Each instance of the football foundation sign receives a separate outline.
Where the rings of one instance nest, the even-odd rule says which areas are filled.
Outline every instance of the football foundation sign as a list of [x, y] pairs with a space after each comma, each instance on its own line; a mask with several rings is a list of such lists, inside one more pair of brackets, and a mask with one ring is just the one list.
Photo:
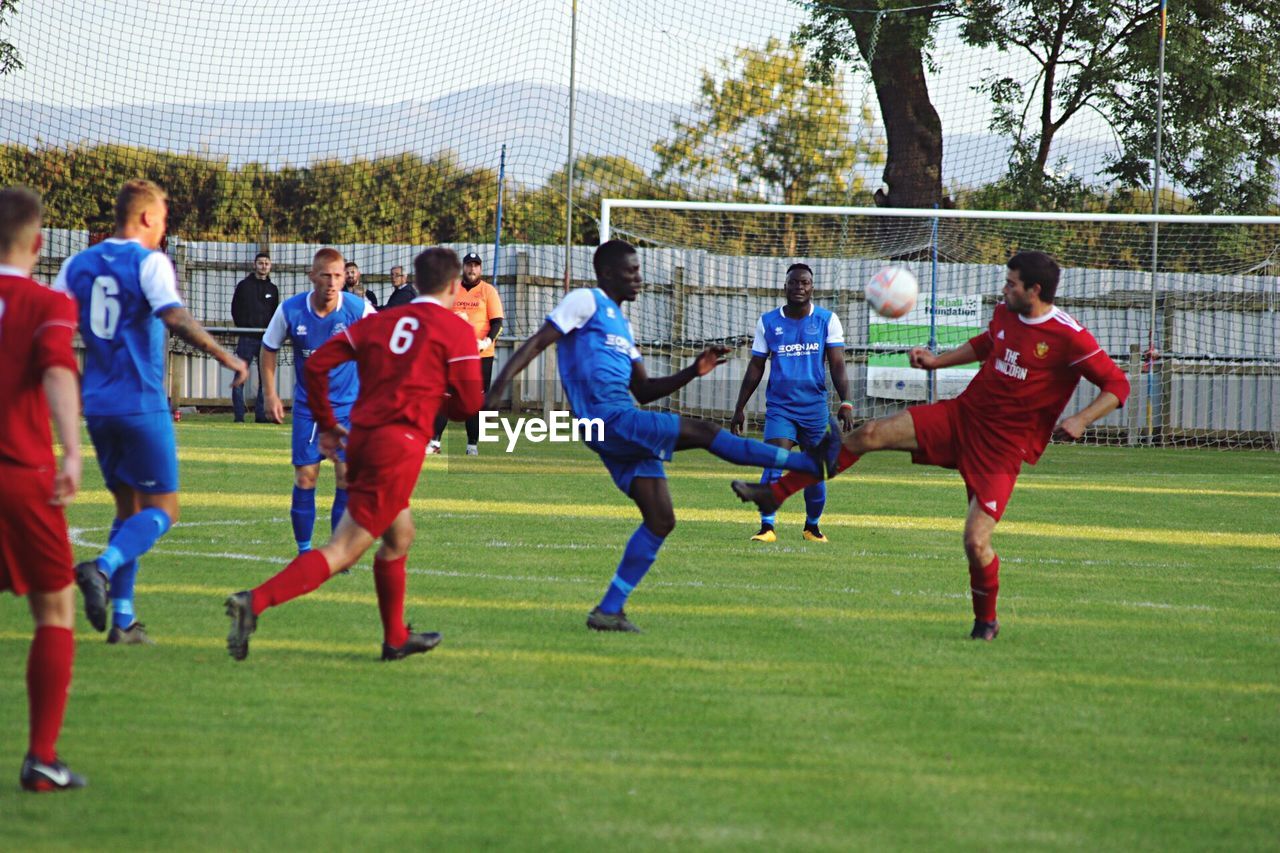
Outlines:
[[[868, 341], [872, 350], [867, 359], [867, 397], [917, 401], [927, 400], [928, 371], [910, 368], [906, 349], [913, 346], [928, 346], [931, 320], [935, 322], [939, 352], [955, 348], [986, 329], [981, 316], [982, 296], [938, 296], [936, 312], [931, 294], [920, 294], [915, 307], [900, 319], [887, 319], [869, 311]], [[936, 371], [938, 399], [957, 397], [977, 372], [977, 367], [961, 366]], [[905, 350], [900, 352], [875, 353], [877, 347]]]

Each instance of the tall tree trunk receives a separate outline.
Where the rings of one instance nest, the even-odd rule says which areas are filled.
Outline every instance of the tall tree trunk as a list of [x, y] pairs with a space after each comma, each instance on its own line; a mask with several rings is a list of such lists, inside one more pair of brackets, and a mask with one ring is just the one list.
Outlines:
[[877, 191], [876, 202], [880, 206], [913, 208], [951, 205], [942, 195], [942, 129], [940, 119], [929, 97], [922, 54], [915, 31], [928, 27], [930, 12], [921, 12], [914, 15], [894, 14], [883, 17], [876, 34], [876, 17], [865, 14], [849, 14], [848, 19], [856, 35], [859, 51], [870, 68], [885, 126], [887, 150], [884, 180], [889, 192]]

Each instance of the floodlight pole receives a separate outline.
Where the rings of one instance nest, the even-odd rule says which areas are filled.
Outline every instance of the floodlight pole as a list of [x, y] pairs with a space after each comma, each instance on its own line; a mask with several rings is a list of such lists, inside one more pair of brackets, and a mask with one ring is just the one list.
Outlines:
[[566, 169], [566, 200], [567, 204], [565, 245], [564, 286], [565, 293], [571, 288], [572, 276], [573, 220], [574, 154], [574, 137], [576, 106], [576, 51], [578, 4], [577, 0], [572, 0], [571, 11], [571, 38], [568, 133]]
[[[1148, 350], [1146, 354], [1147, 384], [1146, 414], [1148, 441], [1155, 444], [1155, 431], [1153, 417], [1153, 400], [1155, 389], [1155, 332], [1157, 316], [1157, 294], [1159, 221], [1152, 223], [1151, 278], [1151, 298], [1149, 316], [1149, 329]], [[1152, 215], [1160, 215], [1160, 190], [1163, 118], [1163, 98], [1167, 16], [1167, 0], [1160, 0], [1160, 35], [1158, 52], [1157, 115], [1155, 154], [1153, 165], [1153, 186]]]

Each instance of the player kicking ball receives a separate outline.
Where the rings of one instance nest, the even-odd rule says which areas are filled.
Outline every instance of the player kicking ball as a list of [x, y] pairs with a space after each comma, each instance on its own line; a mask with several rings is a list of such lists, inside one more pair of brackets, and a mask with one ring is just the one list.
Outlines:
[[794, 452], [735, 435], [714, 423], [636, 407], [669, 395], [723, 363], [728, 347], [709, 346], [688, 367], [667, 377], [649, 378], [621, 305], [637, 298], [643, 283], [636, 248], [618, 239], [600, 245], [592, 257], [599, 287], [572, 290], [547, 317], [545, 324], [516, 351], [501, 371], [486, 398], [485, 410], [495, 410], [508, 383], [550, 344], [557, 343], [560, 378], [576, 418], [598, 418], [604, 423], [604, 440], [587, 442], [609, 471], [617, 487], [637, 504], [643, 520], [629, 539], [615, 575], [598, 606], [588, 615], [587, 626], [596, 631], [639, 632], [623, 611], [625, 602], [650, 568], [676, 521], [663, 465], [676, 451], [700, 447], [727, 461], [746, 466], [778, 468], [810, 474], [814, 482], [822, 479], [839, 449], [838, 430], [828, 434], [808, 453]]
[[[1036, 464], [1051, 438], [1078, 440], [1089, 425], [1124, 404], [1129, 392], [1129, 380], [1086, 329], [1053, 303], [1061, 274], [1057, 263], [1044, 252], [1020, 251], [1008, 261], [1003, 304], [997, 305], [987, 330], [954, 350], [935, 355], [918, 346], [909, 352], [911, 367], [933, 370], [981, 361], [981, 370], [957, 398], [909, 408], [897, 414], [868, 422], [844, 438], [836, 469], [842, 472], [867, 452], [894, 450], [911, 452], [913, 463], [958, 469], [964, 481], [969, 501], [963, 539], [970, 575], [974, 624], [970, 638], [991, 641], [999, 634], [996, 606], [999, 583], [999, 558], [991, 546], [991, 536], [1007, 505], [1022, 464]], [[814, 478], [790, 473], [774, 484], [732, 483], [733, 490], [743, 501], [753, 501], [762, 512], [774, 512], [790, 495], [814, 482]], [[1077, 414], [1058, 420], [1083, 376], [1101, 390], [1094, 400]]]
[[[478, 412], [483, 396], [475, 336], [469, 324], [452, 313], [462, 267], [454, 251], [437, 247], [422, 252], [415, 260], [415, 283], [420, 295], [410, 303], [372, 315], [334, 335], [307, 359], [304, 379], [323, 454], [331, 459], [346, 444], [348, 504], [327, 545], [302, 553], [283, 570], [253, 590], [236, 593], [225, 601], [231, 624], [227, 642], [231, 657], [243, 661], [261, 613], [318, 588], [333, 575], [353, 565], [380, 536], [382, 541], [374, 560], [374, 578], [383, 630], [382, 660], [396, 660], [433, 649], [441, 640], [440, 633], [416, 633], [404, 622], [405, 562], [415, 534], [409, 500], [419, 476], [438, 409], [445, 404], [451, 420], [464, 420]], [[348, 362], [356, 362], [361, 387], [351, 412], [351, 432], [338, 423], [330, 397], [330, 370]]]
[[[842, 402], [838, 413], [842, 431], [853, 429], [853, 404], [848, 401], [848, 385], [844, 359], [844, 339], [841, 321], [833, 312], [812, 302], [814, 286], [812, 269], [804, 263], [794, 263], [788, 269], [784, 285], [785, 305], [761, 316], [757, 322], [750, 361], [744, 375], [729, 429], [739, 436], [745, 424], [745, 408], [769, 366], [769, 380], [766, 391], [764, 442], [787, 449], [813, 447], [826, 433], [830, 418], [824, 369], [829, 368], [833, 385]], [[806, 517], [802, 535], [806, 541], [825, 543], [829, 541], [818, 526], [826, 501], [826, 482], [818, 482], [805, 489]], [[776, 542], [776, 514], [762, 514], [760, 530], [750, 539], [766, 543]], [[760, 483], [772, 483], [782, 476], [781, 469], [765, 468]]]

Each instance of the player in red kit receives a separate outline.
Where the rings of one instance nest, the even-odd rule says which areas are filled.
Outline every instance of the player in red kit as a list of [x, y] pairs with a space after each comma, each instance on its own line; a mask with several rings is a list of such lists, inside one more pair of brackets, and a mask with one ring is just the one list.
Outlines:
[[[954, 350], [936, 355], [921, 347], [910, 351], [911, 366], [929, 371], [981, 360], [980, 371], [958, 398], [913, 407], [892, 416], [868, 422], [844, 438], [836, 468], [840, 471], [855, 463], [863, 453], [882, 450], [910, 451], [914, 463], [958, 469], [965, 482], [969, 503], [964, 533], [964, 547], [969, 566], [975, 623], [970, 637], [990, 641], [1000, 632], [996, 614], [999, 560], [991, 545], [991, 535], [1004, 512], [1022, 464], [1036, 464], [1051, 437], [1066, 440], [1079, 439], [1088, 425], [1124, 404], [1129, 392], [1129, 381], [1088, 330], [1053, 304], [1060, 274], [1057, 263], [1043, 252], [1019, 251], [1008, 262], [1003, 304], [997, 305], [987, 330]], [[789, 496], [817, 480], [807, 475], [792, 473], [770, 486], [735, 481], [733, 488], [742, 500], [755, 502], [763, 512], [772, 512]], [[1058, 420], [1083, 376], [1101, 390], [1092, 403], [1074, 415]]]
[[[40, 197], [23, 188], [0, 189], [0, 402], [0, 483], [0, 589], [27, 596], [36, 627], [26, 671], [30, 726], [28, 751], [20, 771], [20, 785], [28, 791], [51, 791], [82, 787], [87, 783], [57, 758], [56, 743], [63, 721], [74, 656], [74, 569], [63, 507], [75, 497], [81, 478], [78, 369], [71, 344], [76, 328], [77, 308], [73, 299], [42, 286], [29, 277], [42, 249]], [[60, 469], [56, 464], [50, 433], [51, 416], [64, 452]]]
[[238, 592], [227, 599], [226, 610], [231, 619], [227, 650], [235, 660], [244, 660], [259, 614], [319, 587], [334, 574], [353, 565], [380, 536], [383, 541], [374, 559], [374, 577], [384, 633], [382, 660], [394, 660], [433, 649], [442, 639], [438, 633], [414, 633], [404, 621], [405, 563], [415, 530], [409, 506], [440, 406], [445, 405], [452, 420], [464, 420], [480, 411], [483, 395], [475, 336], [467, 322], [453, 314], [452, 305], [461, 275], [461, 265], [454, 251], [438, 247], [424, 250], [415, 260], [415, 283], [420, 295], [413, 302], [367, 317], [329, 339], [309, 357], [305, 371], [307, 394], [319, 432], [320, 450], [332, 459], [348, 432], [336, 421], [328, 395], [329, 371], [347, 361], [356, 361], [361, 389], [351, 412], [351, 433], [346, 442], [348, 505], [327, 545], [299, 555], [284, 570], [251, 591]]

